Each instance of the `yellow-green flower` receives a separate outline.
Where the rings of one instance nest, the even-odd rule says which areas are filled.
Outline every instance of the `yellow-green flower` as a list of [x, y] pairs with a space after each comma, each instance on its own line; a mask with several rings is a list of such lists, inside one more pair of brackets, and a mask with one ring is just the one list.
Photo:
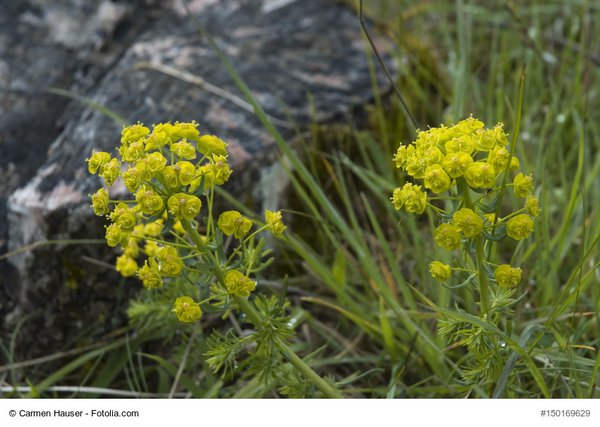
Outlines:
[[467, 168], [473, 163], [473, 159], [468, 153], [462, 152], [456, 152], [447, 154], [442, 161], [442, 166], [447, 173], [450, 177], [455, 178], [462, 176]]
[[471, 133], [475, 132], [480, 129], [481, 129], [485, 126], [483, 122], [471, 116], [458, 122], [454, 127], [457, 132], [464, 133]]
[[427, 166], [427, 162], [421, 157], [416, 154], [412, 154], [414, 155], [409, 156], [406, 163], [406, 172], [411, 176], [416, 179], [420, 179], [424, 177], [425, 171]]
[[209, 183], [209, 187], [213, 185], [222, 185], [227, 182], [232, 172], [227, 161], [227, 157], [222, 155], [215, 155], [213, 154], [210, 159], [212, 161], [207, 165], [209, 172], [205, 177], [205, 181]]
[[196, 158], [196, 151], [193, 145], [188, 142], [184, 140], [171, 144], [170, 150], [180, 158], [183, 159], [191, 160]]
[[161, 213], [164, 208], [164, 203], [162, 198], [148, 186], [141, 186], [139, 190], [135, 194], [135, 199], [142, 212], [147, 215], [155, 215]]
[[179, 182], [184, 186], [188, 185], [194, 179], [196, 170], [194, 165], [192, 163], [185, 161], [179, 161], [174, 166], [176, 174], [177, 174]]
[[451, 267], [445, 264], [438, 261], [432, 261], [429, 266], [429, 271], [433, 278], [441, 282], [445, 282], [450, 278], [451, 274]]
[[135, 260], [127, 254], [123, 254], [117, 258], [116, 263], [116, 269], [122, 276], [126, 277], [130, 277], [136, 274], [137, 270], [138, 270], [138, 266]]
[[480, 129], [476, 132], [475, 139], [475, 148], [480, 151], [491, 151], [496, 145], [496, 136], [493, 130], [484, 129]]
[[155, 237], [159, 236], [163, 228], [163, 223], [162, 219], [158, 219], [158, 220], [151, 222], [145, 224], [143, 234], [150, 237]]
[[118, 203], [114, 210], [110, 215], [110, 219], [116, 224], [118, 225], [120, 229], [126, 232], [131, 232], [137, 223], [138, 219], [136, 212], [131, 209], [127, 204], [120, 202], [122, 203]]
[[471, 164], [466, 170], [464, 174], [467, 184], [473, 188], [491, 188], [494, 183], [496, 178], [495, 171], [493, 166], [487, 163], [477, 161]]
[[191, 122], [177, 122], [172, 126], [170, 134], [180, 139], [185, 139], [198, 142], [199, 138], [198, 123], [193, 121]]
[[108, 214], [110, 210], [109, 205], [109, 196], [108, 192], [105, 188], [101, 188], [95, 193], [91, 196], [92, 202], [92, 206], [94, 213], [98, 216], [102, 216]]
[[155, 258], [157, 262], [157, 268], [159, 272], [162, 276], [174, 277], [178, 276], [181, 272], [183, 268], [183, 260], [179, 256], [176, 249], [172, 246], [164, 246], [157, 251]]
[[208, 157], [214, 154], [218, 155], [227, 156], [227, 143], [226, 143], [217, 137], [213, 135], [204, 135], [199, 138], [197, 143], [198, 151], [203, 155]]
[[134, 193], [140, 186], [143, 182], [143, 178], [142, 173], [139, 168], [135, 167], [131, 167], [125, 171], [122, 176], [123, 180], [125, 186], [129, 192]]
[[475, 147], [474, 139], [469, 135], [460, 135], [462, 136], [456, 137], [445, 143], [446, 153], [463, 152], [470, 154], [474, 151]]
[[414, 153], [414, 146], [412, 145], [406, 146], [408, 145], [400, 145], [395, 154], [393, 158], [397, 168], [404, 169], [406, 166], [407, 161], [409, 157], [409, 150], [412, 150]]
[[144, 246], [144, 253], [149, 257], [155, 257], [159, 249], [160, 249], [158, 245], [155, 241], [146, 241], [146, 243]]
[[435, 193], [441, 193], [446, 191], [450, 188], [451, 184], [451, 180], [449, 176], [439, 164], [433, 164], [435, 165], [428, 166], [425, 172], [424, 179], [424, 184], [426, 188], [431, 189]]
[[459, 248], [461, 244], [461, 240], [459, 232], [456, 226], [449, 224], [445, 223], [438, 226], [434, 232], [434, 239], [437, 245], [444, 249], [449, 251], [454, 250]]
[[106, 227], [106, 231], [105, 236], [108, 246], [115, 247], [120, 244], [123, 246], [127, 243], [129, 237], [127, 233], [123, 232], [118, 225], [113, 223]]
[[145, 155], [144, 145], [144, 141], [136, 141], [126, 145], [122, 145], [118, 150], [123, 160], [131, 163], [136, 161], [141, 158]]
[[158, 270], [156, 263], [151, 260], [150, 265], [147, 259], [142, 267], [138, 270], [137, 274], [142, 283], [145, 288], [159, 288], [163, 286], [163, 281], [161, 276]]
[[501, 146], [496, 145], [488, 154], [487, 163], [492, 165], [496, 173], [499, 173], [505, 170], [510, 155], [509, 151], [505, 148]]
[[534, 217], [538, 216], [540, 212], [539, 202], [538, 198], [532, 195], [528, 195], [526, 200], [525, 207], [528, 212]]
[[[130, 238], [127, 243], [126, 247], [124, 247], [124, 254], [134, 259], [138, 257], [139, 253], [139, 246], [136, 238]], [[136, 265], [136, 269], [137, 271], [137, 267]]]
[[198, 197], [184, 193], [178, 193], [171, 196], [168, 200], [167, 204], [169, 209], [169, 213], [180, 219], [193, 219], [199, 214], [202, 205], [201, 201]]
[[224, 280], [226, 288], [229, 293], [236, 296], [248, 297], [255, 288], [256, 287], [256, 283], [246, 276], [240, 272], [236, 270], [231, 270], [226, 273]]
[[520, 214], [510, 219], [507, 224], [506, 229], [507, 235], [512, 238], [516, 240], [521, 240], [528, 237], [533, 230], [533, 222], [530, 216], [526, 214]]
[[113, 158], [101, 168], [100, 176], [104, 179], [106, 186], [112, 185], [120, 175], [121, 167], [121, 163], [115, 158]]
[[248, 219], [242, 216], [239, 212], [235, 211], [226, 211], [221, 214], [218, 219], [218, 226], [225, 235], [229, 236], [233, 234], [236, 239], [242, 239], [248, 233], [252, 226], [252, 222]]
[[472, 210], [468, 208], [463, 208], [453, 213], [453, 223], [457, 228], [457, 229], [463, 233], [465, 237], [471, 238], [476, 236], [480, 234], [483, 228], [483, 219]]
[[513, 186], [515, 196], [523, 198], [527, 197], [533, 189], [533, 179], [531, 175], [526, 176], [522, 173], [520, 173], [515, 176], [514, 183], [514, 188]]
[[395, 189], [392, 196], [392, 202], [396, 210], [403, 208], [410, 213], [422, 214], [426, 208], [427, 204], [426, 199], [426, 192], [421, 190], [421, 186], [408, 183], [406, 183], [403, 187]]
[[148, 128], [144, 126], [140, 123], [136, 123], [138, 124], [128, 126], [123, 128], [122, 133], [121, 142], [124, 146], [128, 146], [145, 138], [150, 132]]
[[166, 184], [169, 188], [174, 189], [178, 188], [180, 185], [185, 186], [189, 184], [194, 180], [196, 173], [196, 169], [194, 165], [187, 161], [179, 161], [174, 165], [165, 167], [162, 172], [163, 177]]
[[521, 268], [515, 268], [507, 264], [502, 264], [497, 267], [494, 274], [496, 280], [498, 284], [502, 287], [509, 288], [514, 287], [518, 285], [521, 279], [522, 272]]
[[503, 123], [498, 123], [492, 130], [492, 131], [494, 135], [496, 144], [500, 146], [504, 146], [508, 145], [508, 136], [504, 130], [504, 126]]
[[100, 170], [102, 173], [103, 166], [109, 162], [111, 158], [111, 156], [109, 153], [100, 151], [95, 151], [90, 158], [86, 159], [86, 162], [88, 162], [88, 170], [90, 174], [96, 174]]
[[438, 147], [433, 146], [428, 148], [427, 148], [422, 155], [428, 166], [434, 165], [440, 163], [444, 157], [444, 155]]
[[287, 227], [283, 224], [282, 219], [282, 215], [280, 211], [273, 212], [269, 210], [265, 210], [265, 220], [267, 228], [274, 236], [279, 237], [281, 236]]
[[[148, 155], [142, 160], [149, 172], [151, 176], [155, 176], [159, 172], [163, 170], [167, 163], [167, 159], [159, 152], [155, 152]], [[139, 161], [138, 164], [139, 167]]]
[[187, 296], [183, 296], [176, 299], [174, 306], [172, 311], [176, 314], [177, 317], [180, 322], [189, 323], [195, 322], [201, 318], [202, 312], [199, 304], [195, 302], [192, 298]]
[[155, 150], [159, 150], [166, 145], [171, 142], [170, 134], [165, 127], [173, 126], [169, 123], [154, 126], [152, 134], [145, 140], [145, 151], [148, 152]]

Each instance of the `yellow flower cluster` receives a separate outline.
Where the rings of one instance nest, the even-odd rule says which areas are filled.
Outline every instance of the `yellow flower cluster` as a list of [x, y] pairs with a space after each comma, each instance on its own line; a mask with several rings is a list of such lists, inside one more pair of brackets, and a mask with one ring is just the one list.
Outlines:
[[[115, 156], [107, 152], [95, 151], [87, 160], [89, 173], [100, 175], [106, 185], [91, 196], [92, 207], [96, 215], [107, 217], [111, 222], [106, 228], [106, 243], [112, 247], [120, 246], [124, 253], [116, 259], [116, 269], [125, 277], [137, 275], [146, 288], [162, 287], [163, 278], [179, 276], [183, 268], [183, 262], [174, 247], [169, 245], [159, 245], [155, 242], [167, 220], [172, 221], [172, 228], [176, 233], [185, 234], [180, 220], [192, 220], [200, 214], [202, 203], [200, 197], [215, 186], [225, 184], [232, 172], [227, 162], [227, 144], [215, 136], [201, 135], [195, 122], [184, 123], [178, 122], [156, 124], [151, 129], [139, 123], [123, 128], [120, 145]], [[134, 202], [110, 201], [109, 189], [119, 178], [133, 195]], [[145, 240], [143, 251], [148, 257], [140, 268], [137, 261], [140, 251], [139, 245]]]
[[[423, 214], [430, 203], [428, 192], [438, 195], [435, 199], [443, 199], [448, 191], [451, 202], [443, 209], [433, 206], [434, 211], [443, 215], [443, 221], [434, 231], [434, 241], [440, 247], [451, 252], [462, 247], [471, 248], [491, 238], [497, 240], [497, 236], [505, 230], [506, 236], [516, 240], [526, 239], [534, 229], [533, 219], [540, 214], [539, 200], [533, 195], [534, 187], [533, 177], [518, 171], [521, 162], [510, 152], [508, 137], [501, 123], [489, 129], [480, 120], [470, 117], [451, 126], [442, 126], [418, 132], [416, 140], [408, 144], [401, 144], [393, 158], [396, 166], [410, 176], [414, 182], [408, 182], [393, 191], [391, 201], [395, 209], [414, 214]], [[502, 218], [496, 215], [501, 206], [495, 206], [500, 191], [511, 187], [516, 199], [526, 199], [521, 209]], [[520, 279], [521, 270], [504, 264], [496, 272], [496, 282], [504, 287], [516, 286]], [[443, 283], [451, 277], [451, 267], [438, 261], [432, 261], [429, 267], [432, 277]], [[504, 174], [516, 173], [511, 182]], [[447, 206], [451, 206], [451, 210], [447, 212]]]
[[[180, 276], [186, 269], [191, 274], [207, 270], [212, 272], [223, 295], [249, 297], [257, 283], [235, 268], [245, 267], [248, 275], [255, 267], [253, 238], [256, 233], [266, 229], [279, 238], [285, 231], [281, 212], [265, 211], [265, 226], [248, 236], [254, 223], [237, 211], [226, 211], [219, 216], [215, 226], [213, 222], [213, 202], [214, 186], [226, 183], [232, 172], [227, 160], [227, 144], [216, 136], [199, 134], [196, 122], [186, 123], [159, 123], [151, 129], [139, 123], [124, 128], [115, 154], [96, 151], [87, 159], [89, 173], [100, 175], [105, 185], [91, 196], [91, 204], [96, 215], [104, 216], [110, 221], [105, 235], [108, 246], [121, 248], [123, 252], [116, 260], [116, 270], [126, 277], [137, 275], [145, 288], [161, 288], [166, 280]], [[181, 322], [193, 322], [199, 319], [202, 312], [200, 305], [189, 296], [177, 298], [172, 310]], [[240, 256], [238, 261], [232, 256], [226, 261], [220, 260], [223, 250], [217, 230], [242, 241], [232, 254]], [[128, 201], [110, 200], [109, 189], [119, 179], [132, 196]], [[206, 218], [206, 235], [199, 235], [195, 221], [203, 209], [203, 198], [208, 207]], [[243, 263], [246, 253], [251, 253], [249, 262]], [[170, 235], [176, 239], [176, 244], [166, 238]]]
[[[458, 179], [463, 179], [470, 188], [477, 189], [488, 189], [493, 188], [498, 178], [506, 169], [510, 158], [510, 170], [519, 169], [519, 162], [515, 155], [511, 157], [507, 148], [508, 138], [501, 123], [490, 129], [485, 128], [484, 123], [472, 117], [470, 117], [450, 127], [442, 126], [419, 132], [415, 141], [407, 145], [400, 145], [393, 159], [397, 167], [404, 171], [415, 180], [422, 180], [422, 185], [433, 193], [438, 194], [446, 192], [455, 186]], [[408, 212], [420, 214], [424, 212], [427, 201], [426, 192], [422, 190], [420, 185], [406, 185], [393, 191], [392, 202], [397, 211], [403, 208]], [[533, 179], [520, 173], [514, 180], [515, 196], [520, 197], [527, 197], [533, 189]]]

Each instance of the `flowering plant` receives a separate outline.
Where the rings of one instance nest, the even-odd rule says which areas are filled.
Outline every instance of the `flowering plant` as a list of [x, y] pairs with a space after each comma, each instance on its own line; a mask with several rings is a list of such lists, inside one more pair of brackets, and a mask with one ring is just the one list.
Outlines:
[[[470, 117], [452, 126], [442, 126], [419, 132], [415, 141], [399, 147], [393, 159], [397, 167], [406, 172], [413, 180], [394, 190], [391, 199], [395, 208], [413, 214], [422, 214], [429, 208], [434, 214], [437, 225], [433, 234], [436, 245], [448, 252], [449, 264], [435, 259], [429, 266], [432, 277], [451, 289], [476, 285], [479, 291], [480, 317], [496, 325], [508, 322], [505, 316], [515, 301], [513, 297], [522, 277], [522, 268], [508, 264], [493, 262], [493, 244], [507, 238], [522, 242], [533, 232], [535, 218], [540, 212], [538, 200], [533, 194], [533, 177], [519, 172], [511, 180], [511, 174], [520, 168], [519, 160], [514, 154], [514, 145], [509, 148], [508, 137], [500, 123], [489, 130], [480, 120]], [[499, 374], [501, 360], [498, 356], [503, 346], [497, 336], [487, 330], [475, 328], [450, 318], [440, 320], [439, 330], [442, 334], [467, 346], [472, 357], [471, 368], [466, 375], [470, 379]], [[502, 215], [502, 203], [509, 188], [517, 200], [523, 200], [520, 208]]]
[[[216, 333], [208, 340], [207, 363], [216, 372], [230, 373], [237, 364], [236, 356], [253, 341], [257, 349], [249, 358], [249, 363], [263, 379], [271, 380], [287, 369], [285, 360], [297, 369], [299, 383], [308, 381], [329, 397], [342, 397], [334, 387], [319, 376], [287, 346], [286, 341], [294, 335], [288, 324], [285, 307], [277, 298], [261, 296], [251, 302], [249, 298], [258, 286], [257, 276], [272, 260], [261, 232], [268, 231], [275, 237], [282, 237], [286, 229], [280, 212], [265, 211], [265, 220], [262, 226], [252, 232], [254, 222], [233, 209], [217, 215], [214, 202], [215, 188], [227, 182], [232, 172], [228, 162], [227, 144], [216, 136], [199, 134], [197, 122], [181, 123], [159, 123], [151, 129], [139, 123], [123, 129], [118, 154], [96, 151], [87, 159], [89, 172], [101, 176], [105, 185], [91, 196], [93, 212], [109, 219], [110, 223], [106, 228], [106, 241], [109, 246], [122, 248], [122, 254], [116, 259], [116, 270], [126, 277], [137, 276], [144, 287], [149, 289], [174, 286], [182, 279], [195, 284], [196, 295], [182, 295], [173, 300], [172, 311], [180, 322], [193, 323], [199, 321], [204, 311], [221, 312], [225, 318], [234, 310], [241, 311], [257, 331], [249, 337], [232, 338], [232, 334], [223, 335]], [[109, 188], [120, 182], [132, 196], [129, 200], [110, 200]]]

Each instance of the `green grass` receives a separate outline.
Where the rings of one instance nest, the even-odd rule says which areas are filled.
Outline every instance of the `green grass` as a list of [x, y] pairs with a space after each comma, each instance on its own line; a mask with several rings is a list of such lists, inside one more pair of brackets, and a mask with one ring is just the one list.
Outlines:
[[[478, 312], [472, 288], [448, 289], [435, 282], [428, 273], [428, 261], [447, 257], [432, 243], [433, 216], [415, 218], [397, 213], [389, 202], [391, 191], [405, 180], [390, 159], [398, 144], [414, 140], [413, 130], [395, 95], [380, 97], [377, 85], [368, 125], [359, 129], [354, 122], [335, 127], [314, 126], [312, 136], [293, 151], [279, 134], [224, 56], [224, 64], [285, 157], [291, 182], [286, 211], [289, 229], [272, 269], [275, 292], [282, 287], [276, 272], [289, 275], [288, 295], [298, 315], [296, 352], [309, 357], [311, 366], [322, 375], [331, 375], [348, 397], [598, 397], [599, 391], [600, 348], [598, 242], [600, 235], [600, 179], [599, 96], [600, 8], [593, 0], [451, 1], [381, 0], [365, 2], [365, 13], [377, 29], [396, 41], [399, 72], [396, 84], [421, 129], [454, 121], [472, 114], [489, 125], [502, 121], [511, 135], [521, 117], [515, 148], [524, 170], [533, 172], [542, 210], [533, 236], [525, 246], [502, 242], [495, 252], [501, 259], [522, 265], [524, 270], [514, 314], [506, 333], [470, 313]], [[30, 391], [15, 390], [16, 395], [57, 393], [55, 386], [76, 379], [92, 393], [108, 389], [169, 395], [183, 390], [195, 397], [246, 397], [275, 396], [273, 385], [260, 383], [243, 374], [221, 380], [206, 371], [202, 357], [204, 331], [183, 332], [165, 320], [166, 312], [146, 309], [169, 297], [157, 293], [143, 297], [131, 327], [142, 332], [135, 340], [119, 337], [31, 380]], [[465, 351], [458, 343], [448, 343], [438, 334], [437, 320], [441, 315], [500, 335], [506, 344], [499, 381], [463, 382]], [[14, 385], [27, 370], [12, 360], [10, 343], [4, 347]], [[365, 42], [366, 60], [370, 60], [372, 73], [382, 72]], [[522, 103], [518, 102], [522, 72], [526, 69]], [[147, 332], [158, 323], [164, 326], [156, 336]]]

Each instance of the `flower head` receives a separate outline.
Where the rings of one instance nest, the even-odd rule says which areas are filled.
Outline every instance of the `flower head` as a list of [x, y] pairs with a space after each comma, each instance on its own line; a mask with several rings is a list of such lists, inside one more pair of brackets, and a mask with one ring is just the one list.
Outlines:
[[435, 193], [441, 193], [447, 191], [450, 187], [452, 182], [449, 176], [439, 164], [433, 164], [435, 165], [428, 166], [425, 172], [424, 179], [424, 183], [426, 188], [430, 189]]
[[473, 158], [468, 153], [462, 152], [456, 152], [452, 153], [448, 153], [444, 158], [441, 163], [443, 168], [447, 172], [450, 177], [455, 178], [462, 176], [467, 168], [473, 163]]
[[189, 323], [199, 320], [202, 314], [202, 311], [199, 304], [195, 302], [192, 298], [187, 296], [183, 296], [176, 299], [174, 306], [172, 311], [176, 314], [177, 317], [180, 322]]
[[467, 184], [473, 188], [491, 188], [495, 182], [496, 176], [495, 171], [493, 166], [487, 163], [478, 161], [471, 164], [466, 170], [464, 174]]
[[521, 268], [514, 268], [507, 264], [502, 264], [495, 269], [494, 275], [497, 282], [501, 287], [509, 288], [517, 286], [521, 279], [522, 272]]
[[450, 278], [451, 274], [451, 267], [438, 261], [432, 261], [429, 266], [429, 271], [433, 278], [441, 282], [445, 282]]
[[474, 151], [475, 145], [474, 138], [467, 134], [463, 134], [463, 135], [453, 138], [449, 141], [445, 143], [445, 148], [447, 153], [462, 152], [470, 154]]
[[88, 171], [92, 174], [96, 174], [100, 170], [102, 173], [103, 166], [109, 162], [111, 158], [111, 156], [109, 153], [100, 151], [95, 151], [90, 158], [86, 159], [86, 162], [88, 162]]
[[457, 249], [460, 247], [461, 241], [460, 235], [457, 227], [451, 224], [444, 223], [438, 226], [434, 232], [434, 239], [437, 245], [449, 251]]
[[530, 175], [525, 175], [522, 173], [520, 173], [515, 176], [514, 183], [514, 192], [516, 197], [526, 198], [530, 194], [533, 189], [533, 177]]
[[121, 169], [121, 163], [116, 158], [112, 158], [110, 161], [105, 164], [101, 168], [100, 176], [102, 177], [104, 181], [107, 186], [111, 186], [116, 180], [119, 177]]
[[105, 188], [101, 188], [95, 193], [91, 196], [92, 202], [92, 206], [94, 213], [98, 216], [103, 216], [109, 213], [110, 210], [109, 205], [109, 196], [108, 192]]
[[134, 143], [144, 139], [150, 132], [148, 128], [139, 123], [122, 128], [122, 133], [121, 142], [124, 146], [128, 146]]
[[138, 269], [138, 266], [135, 260], [127, 254], [123, 254], [117, 258], [116, 265], [116, 269], [121, 275], [125, 277], [129, 277], [135, 275]]
[[169, 212], [177, 218], [182, 219], [193, 219], [199, 214], [202, 205], [201, 201], [198, 197], [184, 193], [178, 193], [173, 195], [169, 198], [167, 203]]
[[125, 246], [127, 243], [130, 234], [125, 233], [117, 224], [114, 223], [109, 225], [106, 229], [105, 237], [107, 242], [108, 246], [113, 247], [119, 245]]
[[239, 212], [235, 211], [226, 211], [221, 214], [218, 219], [218, 226], [225, 235], [229, 236], [233, 234], [236, 239], [242, 239], [248, 233], [252, 226], [252, 222], [248, 219], [242, 216]]
[[422, 214], [426, 208], [427, 204], [426, 192], [421, 190], [421, 186], [408, 183], [406, 183], [403, 187], [395, 189], [392, 196], [392, 202], [396, 210], [403, 208], [410, 213]]
[[283, 224], [282, 219], [282, 215], [280, 211], [273, 212], [269, 210], [265, 210], [265, 220], [267, 228], [275, 237], [280, 237], [283, 233], [287, 227]]
[[142, 283], [145, 288], [158, 288], [162, 287], [163, 283], [162, 278], [159, 272], [156, 263], [150, 258], [150, 265], [147, 259], [142, 267], [138, 270], [137, 274]]
[[255, 288], [256, 287], [256, 283], [246, 276], [240, 272], [236, 270], [231, 270], [226, 273], [224, 280], [226, 288], [229, 293], [236, 296], [248, 297]]
[[178, 156], [179, 158], [184, 159], [191, 160], [196, 158], [196, 151], [193, 145], [188, 142], [184, 140], [176, 143], [171, 144], [170, 148], [172, 152]]
[[453, 223], [457, 228], [457, 229], [463, 233], [465, 237], [471, 238], [476, 236], [480, 234], [483, 228], [483, 219], [472, 210], [468, 208], [463, 208], [453, 213]]
[[538, 216], [540, 212], [539, 202], [538, 198], [532, 195], [528, 195], [526, 200], [525, 207], [528, 212], [534, 217]]
[[529, 236], [529, 235], [533, 230], [533, 222], [530, 216], [526, 214], [521, 214], [514, 217], [509, 220], [506, 226], [506, 231], [508, 236], [516, 240], [521, 240]]
[[147, 215], [156, 215], [162, 212], [164, 208], [164, 202], [161, 196], [160, 196], [150, 187], [143, 185], [138, 190], [135, 194], [135, 199], [142, 212]]
[[193, 141], [199, 141], [199, 131], [197, 128], [199, 124], [194, 121], [191, 122], [177, 122], [170, 129], [172, 137], [179, 139], [185, 139]]
[[171, 246], [164, 246], [157, 251], [155, 258], [157, 262], [157, 268], [159, 273], [163, 276], [174, 277], [178, 276], [181, 272], [183, 268], [183, 260], [179, 256], [175, 247]]
[[227, 143], [226, 143], [217, 137], [213, 135], [204, 135], [199, 138], [197, 143], [198, 151], [203, 155], [208, 157], [214, 154], [218, 155], [227, 156]]

